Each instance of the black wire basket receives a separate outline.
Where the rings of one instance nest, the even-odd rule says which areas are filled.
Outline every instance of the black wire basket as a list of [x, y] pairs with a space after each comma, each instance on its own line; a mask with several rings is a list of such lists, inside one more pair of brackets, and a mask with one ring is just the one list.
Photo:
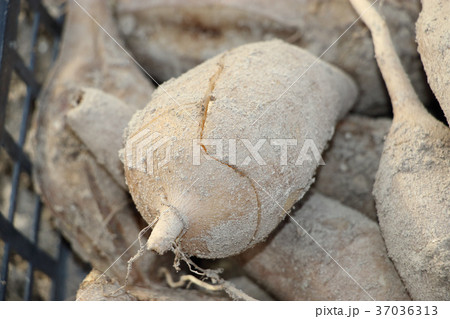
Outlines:
[[[42, 47], [40, 37], [44, 36], [51, 41], [52, 45], [44, 48], [50, 56], [49, 61], [53, 61], [57, 54], [63, 21], [63, 15], [55, 19], [43, 5], [40, 0], [0, 0], [0, 163], [9, 162], [9, 168], [0, 169], [0, 183], [9, 190], [0, 207], [0, 257], [1, 261], [0, 276], [0, 300], [43, 300], [58, 300], [73, 299], [74, 290], [79, 281], [74, 286], [70, 260], [75, 259], [68, 243], [55, 230], [54, 251], [53, 255], [41, 248], [39, 240], [43, 232], [48, 232], [48, 229], [42, 229], [43, 205], [40, 198], [34, 191], [31, 184], [32, 163], [25, 149], [29, 136], [30, 122], [35, 102], [39, 92], [42, 80], [36, 77], [36, 62]], [[47, 297], [41, 297], [35, 292], [36, 276], [46, 277], [48, 292]], [[11, 103], [11, 88], [18, 83], [24, 87], [23, 97], [18, 104]], [[30, 24], [24, 36], [20, 40], [20, 28], [19, 17], [25, 11]], [[8, 114], [11, 110], [20, 115], [17, 121], [17, 132], [10, 132]], [[20, 210], [21, 190], [27, 188], [28, 213]], [[19, 44], [26, 42], [29, 49], [25, 58], [19, 49]], [[27, 221], [25, 231], [23, 224], [19, 227], [16, 220], [19, 213], [24, 215], [20, 218]], [[21, 271], [22, 280], [13, 280], [11, 272], [15, 266], [14, 273]], [[68, 284], [75, 287], [68, 293]], [[49, 69], [38, 71], [42, 75]]]

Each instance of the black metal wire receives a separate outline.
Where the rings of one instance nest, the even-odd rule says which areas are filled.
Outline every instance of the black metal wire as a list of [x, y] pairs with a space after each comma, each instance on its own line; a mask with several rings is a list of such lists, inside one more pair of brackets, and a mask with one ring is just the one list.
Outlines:
[[[36, 195], [36, 202], [33, 216], [32, 233], [31, 235], [32, 237], [31, 241], [36, 247], [38, 243], [39, 228], [42, 208], [42, 204], [40, 198]], [[29, 260], [29, 266], [27, 270], [26, 279], [26, 283], [24, 295], [24, 300], [31, 300], [32, 296], [32, 290], [34, 282], [34, 272], [35, 266], [33, 260]]]
[[[0, 140], [3, 144], [5, 133], [5, 125], [6, 107], [12, 72], [11, 53], [11, 46], [14, 42], [17, 36], [17, 18], [20, 8], [20, 3], [17, 1], [2, 1], [1, 7], [2, 23], [2, 32], [0, 40], [1, 53], [0, 58], [0, 69], [1, 67], [0, 77]], [[6, 285], [8, 274], [8, 270], [10, 250], [10, 242], [6, 241], [4, 248], [4, 254], [2, 260], [0, 279], [0, 300], [4, 300], [6, 295]], [[13, 214], [8, 213], [8, 222], [12, 224]], [[14, 206], [14, 202], [10, 202], [10, 207]], [[13, 190], [11, 196], [14, 193]]]
[[0, 24], [0, 102], [0, 141], [4, 141], [6, 107], [12, 71], [13, 70], [11, 60], [10, 48], [17, 36], [17, 19], [20, 8], [20, 3], [17, 1], [0, 0], [0, 17], [1, 15]]
[[[35, 80], [34, 71], [36, 56], [35, 52], [40, 25], [44, 26], [54, 37], [56, 46], [59, 42], [62, 22], [53, 20], [39, 0], [27, 0], [28, 4], [34, 15], [32, 30], [31, 46], [32, 50], [28, 67], [24, 62], [16, 50], [16, 45], [20, 0], [0, 0], [0, 146], [4, 148], [14, 163], [8, 213], [6, 219], [0, 212], [0, 238], [5, 242], [0, 275], [0, 300], [6, 300], [6, 285], [8, 278], [8, 271], [9, 260], [12, 250], [28, 261], [29, 265], [26, 276], [27, 280], [24, 293], [24, 300], [30, 300], [32, 296], [34, 270], [39, 269], [53, 280], [52, 300], [64, 300], [65, 290], [66, 266], [70, 248], [67, 242], [61, 238], [59, 248], [59, 253], [56, 260], [38, 247], [38, 239], [41, 216], [42, 204], [40, 198], [36, 195], [33, 217], [31, 240], [27, 238], [14, 228], [13, 222], [16, 209], [18, 192], [21, 172], [31, 175], [31, 163], [23, 149], [26, 138], [31, 110], [40, 88], [39, 83]], [[6, 109], [11, 78], [13, 70], [27, 86], [27, 92], [24, 103], [18, 142], [16, 143], [5, 127]]]
[[53, 277], [53, 281], [51, 299], [60, 301], [65, 300], [66, 296], [66, 287], [67, 279], [66, 281], [67, 264], [68, 258], [71, 252], [69, 243], [62, 237], [60, 237], [59, 251], [56, 268], [56, 271]]

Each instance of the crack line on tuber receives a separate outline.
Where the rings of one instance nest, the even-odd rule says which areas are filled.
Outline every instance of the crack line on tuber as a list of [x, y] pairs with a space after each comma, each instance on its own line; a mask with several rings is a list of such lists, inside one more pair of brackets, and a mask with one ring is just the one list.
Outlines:
[[200, 125], [200, 131], [199, 135], [200, 139], [200, 145], [206, 155], [207, 155], [219, 163], [226, 166], [230, 168], [244, 178], [247, 179], [255, 194], [257, 205], [257, 220], [254, 232], [248, 244], [249, 246], [254, 241], [258, 230], [259, 230], [261, 221], [261, 205], [258, 193], [256, 187], [249, 177], [244, 172], [240, 170], [236, 167], [225, 162], [209, 154], [205, 145], [201, 141], [203, 137], [204, 130], [208, 113], [209, 105], [211, 100], [212, 94], [218, 80], [224, 69], [224, 59], [226, 55], [224, 54], [220, 59], [218, 63], [218, 69], [214, 75], [210, 79], [209, 86], [204, 96], [202, 103], [202, 108], [203, 114], [202, 119]]

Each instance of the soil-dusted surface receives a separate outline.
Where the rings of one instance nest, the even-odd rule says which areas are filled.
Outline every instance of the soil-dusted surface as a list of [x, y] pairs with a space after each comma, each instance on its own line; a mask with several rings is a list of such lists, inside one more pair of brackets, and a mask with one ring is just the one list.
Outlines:
[[[390, 115], [390, 101], [384, 83], [376, 65], [370, 33], [360, 20], [348, 28], [358, 17], [348, 0], [279, 0], [275, 2], [270, 0], [231, 1], [209, 0], [177, 0], [168, 2], [159, 0], [144, 1], [136, 0], [121, 0], [116, 4], [116, 13], [119, 27], [128, 47], [145, 69], [157, 79], [162, 82], [179, 75], [217, 54], [243, 44], [279, 38], [306, 49], [317, 56], [321, 55], [333, 44], [331, 48], [323, 55], [322, 59], [335, 65], [347, 72], [355, 79], [361, 93], [354, 112], [370, 115]], [[392, 34], [397, 51], [419, 95], [425, 104], [432, 103], [432, 95], [426, 83], [426, 77], [417, 50], [414, 25], [420, 11], [420, 1], [384, 0], [375, 4], [385, 18]]]
[[241, 257], [244, 268], [248, 274], [280, 300], [372, 300], [409, 300], [408, 295], [392, 263], [388, 258], [384, 242], [377, 224], [362, 214], [318, 193], [308, 193], [300, 209], [291, 213], [285, 224], [274, 232], [267, 241], [244, 253]]
[[[386, 138], [385, 144], [374, 186], [374, 192], [380, 225], [389, 255], [392, 259], [413, 300], [450, 300], [449, 274], [450, 264], [449, 238], [450, 218], [450, 129], [427, 112], [417, 96], [399, 60], [385, 24], [382, 18], [375, 9], [371, 7], [363, 19], [370, 29], [373, 39], [377, 62], [385, 80], [393, 105], [394, 118], [389, 133]], [[359, 13], [369, 6], [367, 0], [350, 0]]]
[[[137, 240], [140, 230], [145, 227], [130, 201], [129, 195], [111, 176], [67, 125], [66, 114], [80, 103], [80, 90], [85, 87], [100, 88], [112, 94], [134, 108], [143, 107], [152, 93], [153, 87], [137, 69], [130, 59], [107, 34], [103, 32], [75, 2], [69, 2], [60, 54], [47, 78], [39, 98], [37, 112], [34, 122], [34, 172], [36, 183], [46, 203], [50, 208], [59, 227], [74, 249], [85, 261], [89, 261], [98, 269], [103, 271], [113, 264], [110, 271], [122, 279], [126, 275], [127, 260], [133, 256], [138, 247]], [[82, 3], [88, 12], [96, 15], [98, 21], [117, 38], [117, 33], [113, 32], [114, 25], [110, 15], [108, 4], [100, 1], [83, 1]], [[150, 262], [151, 254], [135, 265], [133, 279], [147, 281], [146, 270], [139, 271], [139, 266], [145, 264], [144, 259]], [[122, 258], [115, 262], [124, 251], [128, 251]], [[133, 249], [128, 249], [134, 243]]]
[[[14, 227], [28, 238], [32, 238], [32, 226], [34, 210], [37, 198], [31, 178], [25, 173], [21, 173], [15, 210]], [[11, 134], [15, 141], [18, 141], [26, 94], [26, 87], [23, 81], [13, 72], [10, 84], [6, 113], [5, 128]], [[6, 283], [6, 300], [23, 300], [29, 263], [13, 251], [10, 256], [8, 279]], [[43, 82], [52, 63], [55, 44], [52, 35], [42, 26], [39, 30], [35, 51], [36, 55], [35, 66], [35, 77], [39, 84]], [[58, 231], [54, 225], [52, 216], [48, 208], [44, 206], [41, 213], [40, 228], [38, 238], [38, 247], [53, 257], [57, 259], [60, 239]], [[23, 60], [28, 64], [32, 50], [31, 43], [31, 34], [33, 17], [26, 1], [22, 1], [18, 21], [18, 30], [16, 48]], [[6, 218], [10, 207], [12, 181], [13, 163], [9, 156], [4, 149], [0, 147], [0, 211]], [[76, 256], [70, 254], [68, 260], [66, 290], [67, 299], [73, 300], [79, 285], [85, 274], [86, 265], [80, 262]], [[51, 297], [52, 281], [43, 273], [35, 269], [32, 296], [32, 300], [49, 300]], [[65, 1], [53, 0], [45, 0], [45, 5], [54, 17], [58, 17], [62, 12], [61, 3]], [[29, 156], [31, 148], [29, 136], [25, 141], [25, 151]], [[4, 258], [4, 242], [0, 241], [0, 259]]]
[[[30, 239], [36, 191], [41, 192], [44, 202], [38, 246], [56, 259], [61, 231], [81, 258], [95, 267], [86, 277], [88, 266], [71, 253], [68, 263], [67, 299], [87, 300], [389, 300], [449, 300], [450, 156], [450, 129], [428, 114], [422, 106], [442, 108], [448, 119], [448, 64], [446, 2], [435, 0], [426, 1], [418, 22], [421, 1], [380, 0], [362, 19], [347, 29], [370, 3], [364, 0], [283, 0], [279, 1], [157, 0], [78, 1], [133, 57], [128, 56], [73, 0], [63, 9], [59, 6], [65, 0], [43, 0], [55, 18], [65, 9], [67, 14], [61, 54], [50, 74], [54, 43], [45, 29], [41, 29], [37, 44], [36, 77], [44, 85], [34, 122], [35, 144], [27, 137], [24, 150], [35, 163], [35, 181], [23, 173], [20, 178], [14, 226]], [[326, 166], [304, 165], [300, 169], [280, 164], [282, 147], [269, 145], [274, 138], [296, 138], [299, 145], [311, 137], [323, 156]], [[125, 146], [120, 162], [118, 152], [124, 146], [122, 136], [132, 139], [150, 127], [172, 138], [170, 162], [164, 164], [165, 146], [154, 153], [128, 157]], [[14, 73], [6, 113], [6, 128], [17, 141], [26, 87]], [[7, 300], [23, 299], [28, 263], [13, 252], [10, 257]], [[0, 149], [0, 211], [8, 215], [13, 165], [4, 149]], [[27, 2], [22, 0], [17, 46], [20, 55], [28, 63], [32, 20]], [[52, 283], [45, 274], [35, 270], [32, 299], [50, 300]], [[267, 50], [257, 49], [238, 55], [239, 45], [260, 41], [271, 44], [271, 58], [264, 58]], [[253, 146], [260, 137], [268, 141], [257, 151], [268, 164], [262, 166], [241, 139], [249, 139]], [[318, 56], [340, 37], [316, 64], [297, 55], [299, 46]], [[135, 164], [149, 163], [149, 159], [157, 159], [151, 174], [136, 177]], [[167, 81], [157, 90], [132, 59], [136, 58], [157, 81]], [[200, 166], [193, 166], [194, 138], [199, 139]], [[260, 244], [301, 196], [291, 215], [296, 220], [286, 219]], [[145, 220], [139, 214], [125, 184], [124, 168], [135, 201]], [[226, 138], [222, 156], [215, 144], [207, 141]], [[298, 154], [290, 144], [287, 161], [296, 161]], [[237, 141], [236, 160], [230, 150], [229, 139]], [[428, 87], [420, 58], [424, 66], [439, 106]], [[130, 268], [126, 261], [135, 260], [139, 242], [142, 255]], [[150, 104], [133, 118], [123, 136], [123, 130], [136, 110], [142, 109], [151, 100]], [[390, 45], [382, 19], [385, 19], [394, 43]], [[334, 68], [325, 65], [324, 60], [348, 73], [348, 78]], [[170, 249], [163, 257], [145, 250], [146, 246], [160, 253]], [[204, 259], [233, 255], [257, 244], [239, 255], [230, 258]], [[289, 87], [310, 65], [314, 64], [294, 86]], [[353, 113], [342, 119], [356, 98]], [[4, 252], [4, 243], [0, 241], [0, 259]], [[278, 38], [294, 46], [270, 40]], [[108, 274], [101, 273], [114, 263]]]
[[313, 186], [323, 194], [335, 199], [346, 205], [359, 211], [374, 220], [377, 219], [375, 203], [372, 193], [376, 174], [384, 143], [384, 139], [388, 132], [392, 121], [388, 118], [372, 118], [356, 115], [350, 115], [342, 120], [337, 126], [335, 134], [328, 148], [324, 153], [323, 159], [325, 165], [320, 167], [316, 177], [316, 181]]
[[418, 48], [423, 65], [427, 74], [428, 81], [447, 119], [447, 123], [450, 123], [450, 52], [449, 48], [450, 38], [450, 20], [449, 16], [450, 8], [450, 2], [439, 0], [433, 0], [431, 1], [422, 1], [423, 8], [416, 24]]
[[[302, 85], [294, 86], [284, 94], [285, 87], [289, 85], [316, 60], [315, 56], [297, 47], [278, 40], [243, 45], [219, 55], [194, 68], [178, 78], [167, 82], [155, 91], [150, 102], [144, 110], [137, 112], [130, 122], [124, 157], [127, 183], [139, 211], [149, 224], [160, 217], [150, 237], [148, 247], [162, 253], [174, 244], [180, 236], [177, 247], [187, 255], [205, 258], [221, 258], [235, 255], [265, 239], [284, 217], [277, 205], [290, 209], [309, 189], [320, 158], [306, 158], [303, 153], [310, 148], [319, 156], [332, 136], [335, 124], [349, 110], [356, 98], [356, 88], [349, 76], [327, 63], [321, 61], [314, 64], [313, 70], [302, 79]], [[133, 167], [133, 159], [140, 154], [131, 147], [142, 134], [176, 137], [170, 144], [172, 157], [165, 166], [158, 166], [152, 173]], [[245, 143], [260, 144], [259, 152], [261, 160], [251, 160]], [[275, 144], [287, 138], [297, 142], [283, 155], [283, 148]], [[219, 154], [213, 145], [208, 145], [209, 139], [225, 143], [223, 154]], [[197, 138], [202, 140], [197, 157], [193, 143]], [[166, 153], [158, 149], [155, 158], [161, 163]], [[236, 149], [231, 149], [227, 144], [230, 139], [236, 141]], [[180, 105], [174, 105], [171, 95], [176, 98]], [[206, 154], [215, 160], [205, 160]]]

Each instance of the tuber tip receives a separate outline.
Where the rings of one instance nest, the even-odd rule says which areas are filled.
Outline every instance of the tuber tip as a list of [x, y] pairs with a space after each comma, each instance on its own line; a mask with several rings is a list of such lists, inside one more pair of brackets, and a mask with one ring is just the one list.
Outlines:
[[150, 236], [146, 246], [147, 250], [152, 250], [162, 255], [167, 251], [170, 250], [176, 239], [180, 235], [184, 228], [183, 223], [174, 211], [168, 209], [168, 211], [161, 213], [160, 217], [153, 230]]

